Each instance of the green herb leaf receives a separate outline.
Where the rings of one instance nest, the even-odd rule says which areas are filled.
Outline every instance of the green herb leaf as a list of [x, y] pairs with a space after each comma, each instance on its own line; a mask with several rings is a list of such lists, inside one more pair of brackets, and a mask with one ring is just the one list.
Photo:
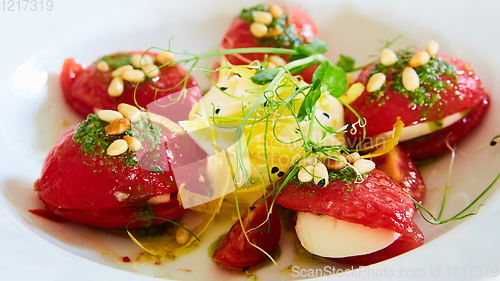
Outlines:
[[315, 90], [311, 89], [306, 95], [303, 102], [302, 102], [301, 106], [297, 115], [297, 118], [299, 122], [304, 120], [305, 117], [310, 115], [312, 113], [312, 109], [317, 101], [321, 95], [321, 89], [319, 88]]
[[337, 97], [341, 96], [347, 90], [347, 78], [344, 70], [338, 66], [332, 65], [327, 61], [324, 61], [315, 71], [312, 78], [312, 86], [307, 95], [306, 95], [297, 115], [298, 120], [301, 121], [312, 112], [312, 108], [315, 104], [321, 95], [322, 90], [328, 91], [332, 96]]
[[260, 69], [256, 71], [255, 76], [251, 77], [251, 81], [255, 84], [260, 85], [264, 85], [270, 83], [276, 76], [279, 72], [279, 68], [274, 68], [272, 69]]
[[308, 56], [310, 56], [316, 54], [321, 54], [325, 53], [328, 49], [327, 43], [316, 38], [314, 38], [313, 42], [309, 44], [302, 45], [294, 48], [297, 53], [301, 55]]
[[340, 56], [339, 60], [336, 65], [340, 67], [346, 72], [350, 72], [355, 70], [355, 59], [351, 57], [340, 54]]

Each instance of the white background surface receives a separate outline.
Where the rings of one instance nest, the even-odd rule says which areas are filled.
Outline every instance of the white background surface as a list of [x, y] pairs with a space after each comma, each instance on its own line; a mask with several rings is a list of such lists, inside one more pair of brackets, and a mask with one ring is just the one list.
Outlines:
[[[24, 221], [16, 210], [6, 203], [9, 198], [1, 198], [14, 193], [13, 188], [30, 189], [32, 183], [38, 176], [43, 159], [55, 140], [54, 135], [60, 133], [57, 118], [63, 116], [70, 121], [78, 120], [52, 92], [57, 92], [57, 76], [64, 58], [75, 56], [86, 64], [103, 54], [120, 50], [143, 49], [152, 46], [165, 46], [171, 36], [175, 38], [174, 45], [196, 52], [216, 50], [226, 27], [243, 6], [256, 1], [147, 1], [73, 1], [53, 0], [54, 8], [51, 12], [5, 12], [0, 10], [0, 52], [3, 56], [0, 63], [1, 127], [3, 132], [0, 144], [4, 151], [0, 174], [0, 201], [7, 211], [0, 213], [0, 280], [145, 280], [150, 278], [108, 267], [79, 257], [48, 243], [28, 229], [29, 221]], [[500, 133], [500, 111], [496, 103], [500, 98], [500, 56], [498, 52], [500, 28], [499, 1], [341, 1], [303, 1], [307, 12], [315, 17], [322, 38], [330, 43], [329, 55], [334, 62], [340, 52], [356, 57], [361, 64], [370, 61], [368, 54], [376, 54], [377, 40], [392, 38], [400, 31], [407, 35], [398, 46], [413, 45], [423, 46], [430, 38], [439, 41], [443, 51], [473, 63], [486, 88], [493, 96], [492, 108], [485, 123], [478, 128], [478, 134], [463, 144], [464, 158], [472, 155], [470, 163], [458, 162], [455, 178], [458, 191], [462, 188], [475, 195], [488, 184], [500, 168], [499, 150], [478, 151], [474, 150], [494, 135]], [[431, 241], [416, 251], [393, 260], [374, 266], [372, 274], [366, 273], [359, 278], [374, 277], [381, 271], [387, 272], [379, 278], [386, 280], [391, 271], [396, 275], [416, 270], [424, 270], [426, 279], [432, 279], [431, 270], [440, 269], [439, 279], [491, 279], [491, 266], [500, 267], [500, 246], [498, 242], [500, 207], [500, 199], [497, 191], [489, 199], [478, 216], [472, 217], [440, 236], [447, 228], [426, 228]], [[24, 90], [12, 83], [16, 69], [35, 56], [34, 68], [48, 74], [48, 84], [39, 91]], [[430, 199], [439, 197], [434, 191], [440, 181], [431, 179]], [[449, 275], [446, 267], [460, 267], [456, 278]], [[474, 267], [471, 274], [468, 266]], [[288, 1], [295, 4], [302, 1]]]

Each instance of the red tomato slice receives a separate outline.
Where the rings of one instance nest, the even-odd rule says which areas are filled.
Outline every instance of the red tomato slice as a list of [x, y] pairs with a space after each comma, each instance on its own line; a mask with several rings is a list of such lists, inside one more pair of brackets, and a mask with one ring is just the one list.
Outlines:
[[[384, 101], [380, 103], [373, 103], [371, 97], [372, 94], [365, 91], [357, 100], [350, 104], [355, 111], [362, 117], [366, 119], [367, 123], [365, 127], [367, 137], [375, 136], [383, 132], [391, 131], [393, 126], [396, 122], [396, 118], [399, 116], [406, 126], [409, 126], [428, 121], [438, 121], [452, 114], [476, 107], [484, 101], [487, 94], [484, 92], [482, 84], [478, 77], [469, 69], [469, 65], [462, 61], [441, 53], [437, 54], [444, 61], [456, 67], [457, 82], [452, 78], [445, 75], [438, 77], [439, 80], [447, 82], [452, 86], [447, 88], [439, 93], [440, 98], [432, 107], [412, 105], [411, 99], [397, 92], [389, 85], [384, 92]], [[363, 69], [356, 82], [367, 84], [369, 75], [375, 65], [372, 65]], [[346, 122], [350, 123], [354, 123], [358, 121], [356, 116], [348, 110], [346, 113]], [[358, 134], [349, 136], [354, 144], [361, 139], [362, 130], [358, 130]], [[436, 149], [425, 153], [427, 155], [433, 155], [438, 153], [442, 150]], [[395, 74], [386, 75], [386, 83], [390, 81]], [[408, 149], [413, 158], [414, 149]], [[476, 115], [478, 123], [482, 115]], [[433, 145], [433, 147], [438, 146], [442, 148], [443, 138], [440, 145]], [[459, 133], [460, 137], [459, 139], [466, 135]]]
[[[112, 70], [105, 72], [98, 70], [95, 63], [84, 69], [72, 59], [67, 59], [64, 63], [60, 78], [62, 89], [67, 102], [76, 111], [85, 117], [89, 114], [101, 109], [109, 109], [116, 110], [119, 103], [127, 103], [135, 106], [137, 100], [137, 104], [145, 108], [150, 104], [166, 96], [173, 95], [177, 96], [183, 85], [176, 86], [186, 77], [187, 73], [183, 66], [178, 65], [161, 68], [159, 78], [151, 79], [148, 78], [138, 86], [134, 100], [135, 83], [125, 82], [124, 89], [124, 93], [119, 97], [113, 97], [109, 96], [107, 90], [112, 79], [111, 74]], [[194, 105], [202, 97], [202, 92], [194, 78], [189, 77], [187, 81], [187, 95], [184, 101], [168, 107], [169, 111], [175, 110], [166, 117], [174, 121], [187, 120], [189, 112]], [[165, 90], [156, 92], [154, 88]], [[147, 53], [152, 56], [156, 56], [156, 53]], [[140, 52], [131, 52], [131, 54], [138, 53], [143, 54]], [[168, 104], [164, 101], [159, 104]], [[74, 70], [79, 68], [79, 72]]]
[[373, 170], [369, 176], [361, 183], [353, 183], [347, 184], [338, 180], [334, 180], [324, 187], [319, 187], [314, 184], [304, 184], [297, 186], [292, 182], [277, 195], [276, 202], [286, 208], [296, 211], [318, 213], [331, 216], [341, 220], [364, 225], [373, 228], [382, 228], [389, 229], [402, 234], [411, 234], [414, 214], [414, 204], [409, 195], [391, 179], [381, 171]]
[[364, 266], [372, 264], [386, 260], [397, 256], [407, 252], [416, 248], [424, 244], [424, 238], [423, 234], [417, 225], [414, 222], [412, 226], [412, 231], [410, 234], [402, 235], [396, 240], [391, 244], [385, 248], [375, 252], [365, 255], [355, 256], [343, 258], [331, 259], [336, 262], [345, 263], [356, 263]]
[[383, 155], [372, 159], [376, 164], [377, 169], [383, 172], [397, 183], [417, 201], [421, 203], [424, 199], [426, 191], [426, 186], [420, 173], [417, 167], [412, 160], [409, 154], [400, 146], [396, 146], [390, 151]]
[[[262, 47], [263, 45], [259, 44], [258, 40], [250, 31], [250, 24], [239, 16], [233, 20], [223, 39], [221, 44], [223, 49], [245, 48], [256, 47]], [[288, 17], [287, 25], [294, 26], [298, 36], [304, 39], [305, 43], [310, 43], [313, 41], [314, 37], [319, 38], [318, 28], [313, 21], [301, 8], [286, 4], [279, 4], [284, 10]], [[258, 53], [250, 53], [248, 54], [241, 54], [227, 55], [226, 57], [229, 63], [236, 65], [246, 65], [256, 60], [263, 61], [266, 55], [270, 55], [272, 54]], [[317, 67], [311, 67], [301, 74], [306, 82], [310, 82], [314, 71]], [[267, 45], [269, 47], [278, 47], [272, 43]], [[288, 56], [281, 56], [287, 61], [288, 61]]]
[[268, 213], [274, 197], [267, 197], [269, 198], [258, 203], [262, 198], [256, 201], [242, 217], [244, 228], [243, 230], [239, 221], [233, 225], [220, 244], [217, 248], [213, 255], [214, 260], [223, 264], [234, 267], [244, 267], [252, 265], [267, 258], [265, 254], [253, 246], [247, 241], [243, 231], [247, 233], [248, 239], [263, 250], [270, 254], [275, 250], [279, 242], [281, 234], [281, 226], [278, 213], [275, 207], [271, 209], [271, 213], [268, 220]]
[[[158, 145], [154, 150], [140, 155], [136, 153], [139, 162], [135, 165], [127, 164], [123, 157], [110, 157], [105, 154], [89, 154], [81, 150], [82, 144], [75, 141], [74, 136], [79, 126], [73, 126], [61, 136], [55, 146], [49, 153], [43, 166], [40, 179], [36, 182], [35, 187], [39, 197], [46, 205], [49, 210], [62, 217], [78, 222], [101, 227], [124, 228], [129, 221], [138, 217], [138, 210], [147, 205], [148, 200], [159, 195], [170, 195], [170, 202], [160, 204], [152, 208], [157, 215], [169, 219], [175, 219], [186, 211], [174, 198], [178, 188], [171, 168], [175, 166], [183, 166], [198, 161], [200, 150], [188, 135], [178, 136], [172, 139], [172, 132], [162, 129], [160, 139], [164, 146]], [[191, 169], [182, 174], [184, 184], [191, 185], [190, 180], [197, 181], [199, 177], [198, 169]], [[154, 164], [162, 168], [163, 172], [153, 172], [143, 167], [149, 167]], [[146, 137], [143, 142], [143, 150], [150, 150], [151, 144]], [[174, 148], [176, 152], [174, 156], [166, 144], [167, 138]], [[117, 200], [120, 194], [128, 195], [122, 200]], [[140, 221], [132, 226], [141, 226]], [[88, 131], [94, 127], [93, 126], [86, 127]]]

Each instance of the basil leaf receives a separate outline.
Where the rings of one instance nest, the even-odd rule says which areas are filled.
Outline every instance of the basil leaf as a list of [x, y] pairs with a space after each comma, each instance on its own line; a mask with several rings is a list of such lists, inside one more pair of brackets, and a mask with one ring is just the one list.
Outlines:
[[275, 68], [271, 69], [258, 69], [253, 77], [251, 77], [251, 81], [255, 84], [260, 85], [264, 85], [270, 83], [276, 76], [280, 70], [279, 68]]
[[342, 54], [340, 54], [340, 56], [339, 60], [336, 65], [340, 67], [346, 72], [350, 72], [355, 70], [355, 59], [351, 57], [347, 56], [345, 56]]

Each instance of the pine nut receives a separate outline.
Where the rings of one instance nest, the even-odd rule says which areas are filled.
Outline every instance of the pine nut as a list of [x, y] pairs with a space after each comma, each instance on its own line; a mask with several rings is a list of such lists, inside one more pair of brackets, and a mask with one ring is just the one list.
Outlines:
[[386, 80], [386, 76], [382, 73], [377, 73], [373, 75], [372, 75], [367, 84], [366, 89], [369, 93], [374, 92], [380, 89], [385, 82]]
[[268, 30], [267, 26], [261, 23], [260, 23], [255, 22], [250, 25], [250, 30], [253, 36], [259, 38], [263, 37], [267, 34]]
[[281, 35], [283, 33], [283, 29], [279, 26], [275, 26], [277, 27], [270, 27], [265, 35], [265, 37], [273, 37]]
[[416, 68], [421, 66], [424, 65], [429, 62], [430, 58], [430, 54], [425, 51], [422, 51], [418, 52], [411, 58], [409, 62], [409, 66]]
[[281, 65], [285, 65], [287, 64], [285, 60], [279, 56], [273, 55], [272, 55], [269, 57], [269, 61], [273, 63], [278, 66]]
[[121, 76], [125, 71], [132, 70], [134, 69], [132, 65], [124, 65], [120, 67], [119, 67], [111, 73], [112, 77], [121, 77]]
[[107, 149], [107, 154], [110, 156], [115, 156], [120, 155], [124, 153], [128, 150], [128, 145], [126, 141], [122, 139], [116, 139]]
[[148, 200], [147, 203], [147, 204], [154, 205], [165, 203], [166, 203], [170, 202], [171, 198], [170, 199], [170, 194], [164, 194], [156, 196], [155, 196]]
[[[338, 157], [337, 155], [338, 160], [330, 159], [325, 159], [323, 162], [327, 168], [328, 169], [335, 170], [339, 170], [343, 168], [347, 165], [347, 161], [345, 157], [340, 155]], [[341, 161], [338, 161], [339, 160]]]
[[110, 123], [117, 119], [123, 118], [122, 114], [116, 111], [112, 110], [101, 110], [97, 113], [98, 115], [98, 117], [102, 120]]
[[298, 179], [302, 182], [309, 182], [313, 180], [314, 166], [310, 165], [311, 166], [306, 166], [305, 168], [301, 168], [298, 174]]
[[164, 64], [171, 62], [175, 60], [175, 56], [173, 53], [165, 51], [164, 51], [160, 53], [156, 56], [156, 59], [159, 63]]
[[416, 90], [419, 86], [419, 79], [418, 75], [415, 70], [411, 67], [405, 67], [402, 74], [402, 79], [403, 85], [407, 91], [412, 91]]
[[436, 41], [432, 40], [427, 43], [426, 48], [427, 53], [432, 57], [436, 56], [439, 48], [439, 44]]
[[359, 159], [361, 160], [357, 160], [353, 165], [360, 174], [364, 174], [369, 172], [375, 169], [375, 164], [373, 161], [365, 159]]
[[144, 76], [144, 72], [142, 70], [136, 69], [132, 69], [134, 70], [129, 70], [122, 73], [122, 77], [124, 80], [132, 83], [136, 83], [143, 80]]
[[107, 135], [120, 135], [126, 132], [130, 127], [130, 121], [126, 118], [121, 118], [113, 121], [107, 126], [104, 128]]
[[152, 78], [156, 77], [160, 74], [160, 70], [154, 65], [147, 65], [142, 67], [143, 72], [148, 75], [147, 76], [148, 78]]
[[387, 48], [385, 48], [381, 51], [380, 56], [380, 62], [382, 65], [389, 66], [393, 64], [397, 61], [397, 56], [394, 51], [391, 50]]
[[328, 185], [329, 181], [328, 171], [326, 167], [323, 163], [319, 163], [314, 166], [314, 183], [320, 187], [322, 187]]
[[265, 25], [267, 25], [271, 23], [273, 19], [273, 17], [271, 13], [262, 11], [257, 11], [253, 13], [253, 18], [254, 22], [261, 23]]
[[[176, 242], [181, 245], [183, 245], [187, 243], [189, 239], [190, 233], [185, 229], [181, 227], [177, 227], [175, 235], [176, 235]], [[181, 225], [186, 228], [188, 228], [188, 225], [184, 223], [181, 224]]]
[[346, 156], [346, 160], [351, 164], [352, 164], [358, 160], [361, 159], [360, 154], [356, 152], [354, 152]]
[[97, 69], [102, 72], [105, 72], [109, 70], [109, 66], [107, 62], [105, 61], [99, 61], [97, 64]]
[[273, 18], [277, 19], [281, 18], [283, 14], [283, 10], [280, 6], [276, 4], [273, 4], [268, 7], [269, 14], [270, 13], [273, 17]]
[[139, 150], [142, 148], [142, 144], [141, 141], [136, 138], [128, 136], [124, 136], [123, 139], [127, 142], [129, 150], [135, 151]]
[[128, 199], [129, 196], [130, 195], [120, 191], [115, 191], [113, 194], [118, 201], [121, 202], [126, 201], [124, 200]]
[[108, 87], [108, 95], [112, 97], [118, 97], [122, 95], [124, 91], [124, 82], [122, 78], [120, 77], [114, 77]]
[[142, 56], [142, 54], [133, 54], [131, 58], [131, 62], [132, 66], [139, 69], [144, 66], [154, 64], [154, 60], [151, 56], [147, 55]]
[[118, 105], [118, 112], [119, 112], [126, 118], [132, 122], [137, 122], [139, 119], [141, 115], [141, 114], [140, 110], [136, 107], [128, 104], [122, 103]]

